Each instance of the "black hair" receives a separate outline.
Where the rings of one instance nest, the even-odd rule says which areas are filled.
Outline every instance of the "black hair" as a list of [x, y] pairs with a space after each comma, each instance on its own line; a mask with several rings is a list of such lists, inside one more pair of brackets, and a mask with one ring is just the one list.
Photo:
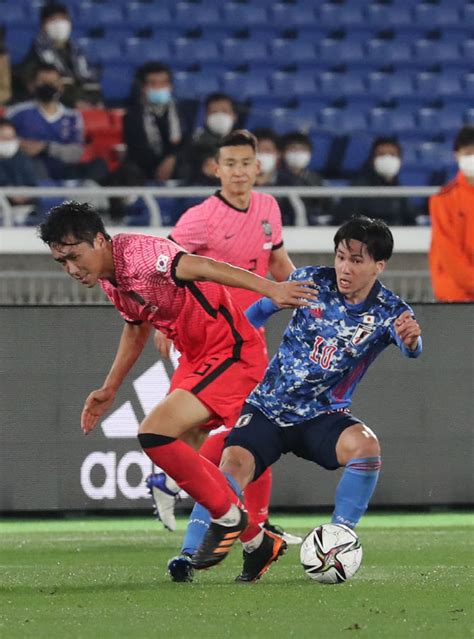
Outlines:
[[59, 3], [52, 2], [54, 3], [49, 3], [42, 7], [40, 14], [40, 20], [42, 24], [47, 20], [53, 16], [58, 15], [66, 15], [69, 19], [70, 14], [68, 9], [66, 5]]
[[51, 209], [46, 219], [38, 228], [39, 235], [43, 242], [49, 245], [59, 244], [60, 245], [66, 245], [70, 243], [65, 240], [69, 237], [73, 237], [76, 242], [85, 242], [92, 246], [95, 239], [98, 233], [102, 233], [107, 240], [111, 239], [104, 227], [103, 221], [97, 212], [87, 203], [80, 203], [76, 201], [66, 201], [61, 204], [56, 206]]
[[375, 155], [374, 155], [377, 148], [382, 145], [392, 145], [396, 147], [399, 153], [400, 157], [402, 156], [402, 149], [400, 143], [396, 137], [392, 136], [382, 136], [375, 138], [372, 144], [369, 155], [369, 159], [372, 160], [374, 159]]
[[3, 117], [0, 117], [0, 127], [5, 127], [7, 126], [11, 128], [17, 133], [17, 130], [15, 125], [12, 121], [7, 118]]
[[226, 101], [230, 103], [234, 111], [236, 111], [236, 107], [234, 99], [229, 95], [225, 93], [221, 92], [215, 92], [206, 96], [204, 104], [206, 112], [210, 104], [214, 102], [221, 101]]
[[148, 75], [154, 73], [166, 73], [172, 83], [172, 72], [169, 66], [159, 61], [150, 61], [140, 66], [137, 70], [135, 76], [137, 82], [142, 86], [145, 84]]
[[467, 146], [474, 145], [474, 125], [469, 124], [462, 127], [456, 136], [454, 142], [454, 151], [458, 151], [462, 148]]
[[280, 149], [285, 150], [290, 144], [301, 144], [309, 147], [312, 152], [313, 146], [311, 140], [309, 136], [299, 131], [293, 131], [285, 134], [281, 137], [280, 142]]
[[54, 64], [43, 62], [36, 64], [32, 72], [32, 79], [35, 80], [41, 72], [51, 72], [51, 71], [55, 72], [59, 75], [61, 75], [60, 72]]
[[231, 146], [251, 146], [255, 153], [257, 149], [257, 140], [255, 136], [249, 131], [245, 129], [238, 129], [233, 131], [232, 131], [227, 135], [222, 138], [217, 144], [216, 153], [216, 157], [217, 157], [221, 148]]
[[276, 132], [272, 129], [268, 127], [260, 127], [253, 129], [252, 133], [256, 137], [258, 141], [263, 140], [271, 140], [277, 147], [279, 142], [279, 138]]
[[392, 255], [394, 242], [392, 234], [387, 224], [383, 220], [369, 218], [365, 216], [357, 216], [350, 219], [339, 228], [334, 237], [335, 252], [341, 242], [347, 243], [351, 240], [357, 240], [366, 245], [368, 254], [376, 261], [388, 261]]

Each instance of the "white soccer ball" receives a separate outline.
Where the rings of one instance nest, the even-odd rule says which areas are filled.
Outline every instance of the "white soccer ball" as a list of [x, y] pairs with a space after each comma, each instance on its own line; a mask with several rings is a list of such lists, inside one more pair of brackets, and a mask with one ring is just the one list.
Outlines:
[[344, 525], [334, 524], [324, 524], [312, 530], [305, 538], [300, 549], [300, 560], [305, 571], [311, 579], [324, 584], [332, 584], [341, 583], [352, 577], [357, 571], [361, 565], [363, 552], [358, 537], [354, 531]]

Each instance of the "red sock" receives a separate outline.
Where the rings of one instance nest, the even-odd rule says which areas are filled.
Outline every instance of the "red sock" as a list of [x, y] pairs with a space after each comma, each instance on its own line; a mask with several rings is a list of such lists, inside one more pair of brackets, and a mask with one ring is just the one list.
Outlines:
[[[169, 442], [161, 445], [154, 445], [154, 438], [165, 439], [161, 436], [149, 434], [140, 434], [139, 439], [145, 452], [155, 464], [176, 481], [176, 483], [196, 501], [210, 511], [212, 518], [217, 519], [226, 513], [237, 498], [228, 485], [224, 475], [213, 465], [203, 458], [188, 445], [179, 440], [168, 438]], [[232, 500], [229, 492], [234, 496]], [[208, 472], [210, 468], [213, 472]]]
[[250, 483], [244, 490], [245, 503], [251, 520], [257, 524], [262, 524], [268, 519], [269, 513], [269, 505], [272, 482], [272, 470], [269, 466], [264, 473], [255, 481]]
[[225, 438], [229, 435], [230, 429], [222, 427], [209, 434], [199, 451], [200, 454], [217, 466], [219, 466], [224, 446]]

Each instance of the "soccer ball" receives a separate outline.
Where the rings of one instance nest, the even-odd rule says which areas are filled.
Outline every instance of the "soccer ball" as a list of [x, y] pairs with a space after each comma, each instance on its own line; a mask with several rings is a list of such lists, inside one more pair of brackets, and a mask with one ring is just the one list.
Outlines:
[[357, 571], [361, 565], [363, 552], [358, 537], [354, 531], [344, 525], [334, 524], [324, 524], [312, 530], [305, 538], [300, 549], [300, 561], [305, 571], [311, 579], [324, 584], [332, 584], [341, 583], [352, 577]]

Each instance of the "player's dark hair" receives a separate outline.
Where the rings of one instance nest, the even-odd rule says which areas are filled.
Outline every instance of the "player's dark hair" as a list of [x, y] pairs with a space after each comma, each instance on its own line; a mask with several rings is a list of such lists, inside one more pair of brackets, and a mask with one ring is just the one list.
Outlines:
[[42, 24], [47, 20], [53, 16], [58, 15], [63, 15], [69, 18], [70, 14], [68, 9], [66, 5], [59, 3], [53, 2], [45, 5], [41, 10], [40, 15], [40, 20]]
[[474, 125], [470, 124], [462, 127], [456, 136], [454, 142], [454, 151], [458, 152], [457, 151], [462, 148], [467, 146], [474, 145]]
[[285, 134], [280, 138], [280, 149], [282, 150], [286, 149], [289, 145], [294, 144], [299, 144], [307, 146], [312, 152], [313, 146], [310, 137], [304, 133], [297, 131], [293, 131]]
[[15, 124], [10, 120], [4, 117], [0, 117], [0, 127], [8, 127], [12, 128], [17, 134], [17, 130]]
[[87, 203], [80, 203], [76, 201], [66, 201], [61, 204], [56, 206], [51, 209], [46, 219], [38, 228], [38, 233], [43, 242], [49, 245], [59, 244], [60, 245], [66, 245], [70, 243], [64, 240], [69, 237], [73, 237], [77, 242], [86, 242], [92, 246], [95, 238], [100, 231], [108, 241], [111, 239], [104, 227], [103, 221], [97, 212]]
[[260, 127], [252, 130], [253, 135], [257, 138], [258, 141], [265, 140], [269, 140], [273, 142], [277, 147], [279, 142], [279, 138], [276, 132], [272, 129], [268, 127]]
[[172, 72], [169, 66], [161, 62], [157, 61], [150, 61], [140, 66], [137, 70], [135, 76], [137, 82], [142, 86], [145, 84], [148, 75], [154, 73], [166, 73], [168, 76], [171, 83], [172, 81]]
[[215, 102], [221, 101], [225, 101], [229, 102], [235, 112], [236, 111], [236, 107], [234, 99], [229, 95], [225, 93], [221, 92], [215, 92], [208, 95], [205, 99], [204, 105], [207, 112], [209, 105]]
[[32, 79], [35, 80], [41, 72], [54, 72], [58, 74], [59, 76], [61, 75], [59, 71], [55, 65], [50, 63], [42, 62], [35, 65], [35, 66], [32, 73]]
[[249, 131], [245, 129], [239, 129], [232, 131], [227, 135], [222, 138], [217, 144], [216, 151], [216, 159], [219, 154], [219, 150], [224, 147], [235, 146], [250, 146], [256, 153], [257, 147], [257, 140], [255, 136]]
[[380, 136], [373, 141], [369, 155], [369, 159], [373, 160], [375, 156], [375, 152], [378, 147], [384, 145], [391, 145], [397, 148], [400, 158], [402, 155], [402, 149], [400, 144], [397, 138], [393, 136]]
[[357, 240], [366, 245], [368, 254], [376, 261], [389, 260], [392, 254], [394, 241], [393, 236], [387, 224], [383, 220], [369, 218], [365, 216], [357, 216], [350, 219], [339, 228], [334, 237], [335, 252], [341, 242], [347, 243], [351, 240]]

